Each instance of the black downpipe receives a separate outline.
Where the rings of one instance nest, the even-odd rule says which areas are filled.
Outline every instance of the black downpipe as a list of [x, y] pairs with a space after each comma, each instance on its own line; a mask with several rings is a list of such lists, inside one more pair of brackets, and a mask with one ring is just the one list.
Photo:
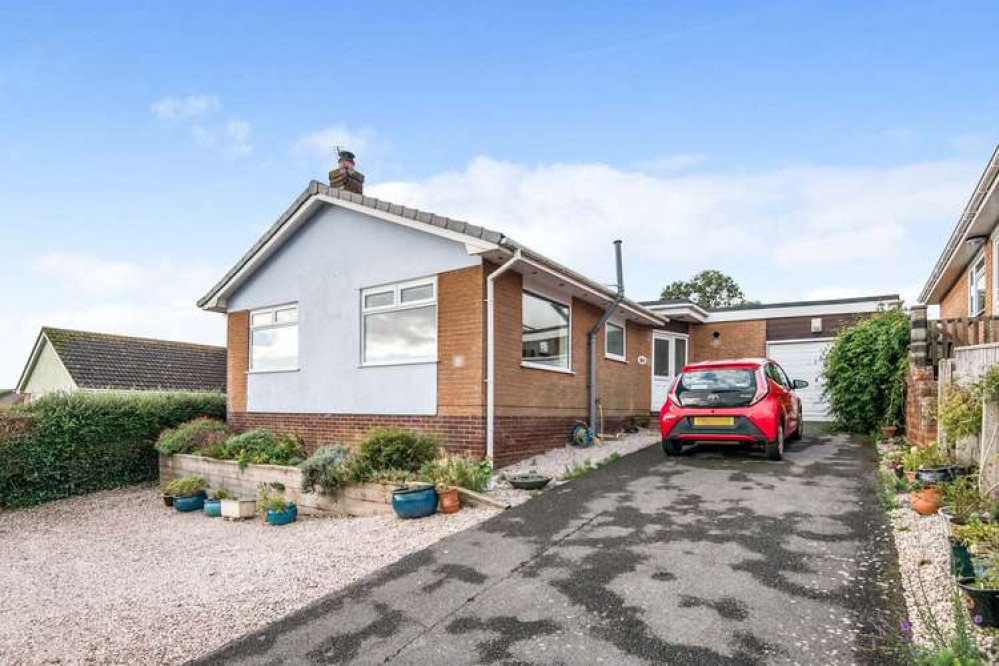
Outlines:
[[615, 297], [607, 307], [599, 320], [589, 332], [588, 337], [588, 383], [589, 427], [593, 433], [597, 434], [597, 402], [598, 391], [597, 382], [597, 341], [598, 333], [606, 324], [624, 298], [624, 291], [621, 240], [614, 240], [617, 280]]

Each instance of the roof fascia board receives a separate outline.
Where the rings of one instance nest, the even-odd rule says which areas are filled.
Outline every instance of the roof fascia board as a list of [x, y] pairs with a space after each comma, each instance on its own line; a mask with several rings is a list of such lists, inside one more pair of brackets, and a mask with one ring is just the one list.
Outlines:
[[839, 314], [863, 314], [876, 312], [883, 307], [898, 304], [897, 300], [871, 300], [846, 303], [808, 305], [774, 308], [744, 309], [710, 312], [706, 323], [797, 317], [834, 315]]
[[658, 305], [650, 305], [645, 307], [659, 315], [676, 318], [677, 317], [686, 316], [696, 320], [696, 323], [704, 322], [708, 318], [709, 314], [706, 310], [692, 303], [690, 304]]
[[985, 168], [942, 253], [935, 264], [930, 277], [920, 294], [918, 301], [925, 304], [935, 304], [940, 295], [942, 278], [947, 274], [950, 267], [963, 244], [967, 239], [979, 216], [989, 200], [996, 196], [999, 179], [999, 145], [997, 147]]

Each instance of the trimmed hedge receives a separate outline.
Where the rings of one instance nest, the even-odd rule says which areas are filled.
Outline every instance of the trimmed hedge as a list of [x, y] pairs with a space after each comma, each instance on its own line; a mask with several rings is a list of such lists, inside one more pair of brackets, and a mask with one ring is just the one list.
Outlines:
[[225, 396], [212, 393], [77, 393], [47, 396], [26, 405], [0, 411], [0, 507], [29, 506], [64, 497], [154, 480], [158, 477], [157, 456], [154, 445], [159, 432], [200, 416], [225, 418]]

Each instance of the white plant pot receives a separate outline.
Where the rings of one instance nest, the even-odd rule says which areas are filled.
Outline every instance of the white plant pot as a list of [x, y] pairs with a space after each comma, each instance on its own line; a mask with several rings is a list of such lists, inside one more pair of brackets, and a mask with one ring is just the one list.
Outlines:
[[252, 518], [256, 516], [256, 500], [252, 499], [227, 499], [221, 501], [221, 513], [222, 517], [239, 519]]

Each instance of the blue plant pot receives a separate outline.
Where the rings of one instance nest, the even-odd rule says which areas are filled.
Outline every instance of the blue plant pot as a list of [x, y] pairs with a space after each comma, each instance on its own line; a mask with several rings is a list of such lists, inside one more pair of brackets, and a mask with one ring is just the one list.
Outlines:
[[180, 512], [188, 512], [202, 510], [204, 506], [206, 498], [206, 491], [200, 491], [197, 494], [189, 496], [179, 496], [174, 498], [173, 507]]
[[221, 517], [221, 500], [205, 500], [203, 508], [205, 515], [211, 517]]
[[951, 541], [951, 570], [953, 575], [958, 578], [966, 578], [973, 577], [974, 573], [971, 556], [965, 545], [955, 541]]
[[404, 519], [421, 518], [434, 514], [437, 510], [438, 500], [436, 489], [432, 486], [400, 489], [393, 492], [392, 501], [392, 506], [397, 516]]
[[291, 504], [283, 511], [276, 511], [268, 510], [266, 514], [266, 522], [271, 525], [285, 525], [295, 521], [298, 514], [297, 507], [295, 504]]

